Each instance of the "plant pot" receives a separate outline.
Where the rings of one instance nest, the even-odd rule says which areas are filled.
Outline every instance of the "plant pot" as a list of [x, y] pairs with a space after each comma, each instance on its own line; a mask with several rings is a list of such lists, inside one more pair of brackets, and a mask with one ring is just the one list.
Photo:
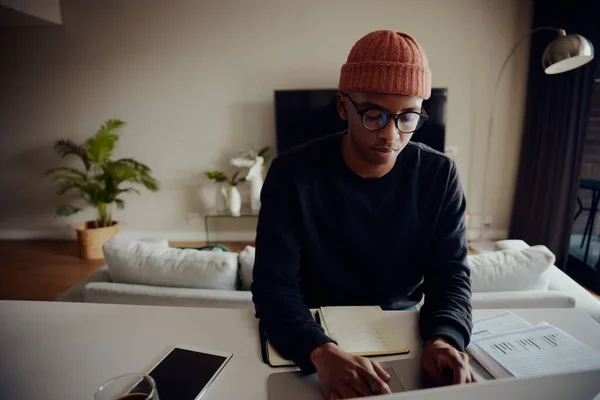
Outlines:
[[81, 258], [89, 260], [102, 260], [104, 257], [102, 246], [109, 240], [119, 232], [119, 226], [117, 222], [113, 222], [113, 225], [107, 227], [97, 228], [94, 227], [95, 223], [94, 220], [79, 224], [75, 228], [77, 232], [79, 247], [79, 253]]

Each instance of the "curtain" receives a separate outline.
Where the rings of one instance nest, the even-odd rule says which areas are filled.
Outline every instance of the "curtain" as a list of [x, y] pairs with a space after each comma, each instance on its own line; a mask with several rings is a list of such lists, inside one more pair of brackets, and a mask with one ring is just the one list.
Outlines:
[[[586, 126], [589, 114], [595, 61], [575, 70], [556, 75], [546, 75], [541, 66], [542, 55], [546, 45], [556, 37], [556, 33], [543, 31], [532, 36], [531, 43], [525, 121], [510, 232], [510, 238], [522, 239], [531, 244], [544, 244], [556, 255], [558, 268], [565, 269], [568, 260], [569, 244], [579, 180]], [[559, 1], [551, 0], [535, 0], [534, 4], [532, 28], [543, 26], [550, 26], [564, 29], [569, 33], [581, 34], [591, 41], [596, 49], [600, 48], [599, 28], [600, 20], [597, 2], [582, 0]]]

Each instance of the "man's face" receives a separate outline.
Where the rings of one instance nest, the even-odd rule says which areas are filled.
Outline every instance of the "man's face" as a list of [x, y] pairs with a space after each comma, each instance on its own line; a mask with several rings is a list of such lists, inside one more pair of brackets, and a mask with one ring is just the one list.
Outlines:
[[[395, 162], [396, 158], [408, 143], [412, 134], [403, 133], [397, 128], [394, 118], [390, 118], [387, 124], [382, 128], [375, 131], [369, 130], [363, 126], [361, 119], [350, 99], [342, 93], [338, 93], [337, 102], [338, 111], [342, 120], [348, 120], [349, 136], [357, 151], [364, 160], [373, 165], [383, 165]], [[361, 111], [370, 108], [384, 110], [390, 114], [399, 114], [405, 111], [421, 111], [423, 99], [418, 97], [365, 92], [352, 92], [348, 94]]]

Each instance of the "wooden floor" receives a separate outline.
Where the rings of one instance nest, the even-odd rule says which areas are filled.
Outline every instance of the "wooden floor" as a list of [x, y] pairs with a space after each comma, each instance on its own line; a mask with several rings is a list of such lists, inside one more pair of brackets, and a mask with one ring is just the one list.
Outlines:
[[[34, 300], [51, 301], [83, 278], [103, 265], [104, 261], [88, 261], [79, 258], [77, 254], [77, 243], [73, 241], [0, 241], [0, 300]], [[223, 244], [235, 251], [239, 251], [251, 243], [232, 242]], [[204, 243], [194, 242], [171, 242], [171, 246], [200, 246]]]

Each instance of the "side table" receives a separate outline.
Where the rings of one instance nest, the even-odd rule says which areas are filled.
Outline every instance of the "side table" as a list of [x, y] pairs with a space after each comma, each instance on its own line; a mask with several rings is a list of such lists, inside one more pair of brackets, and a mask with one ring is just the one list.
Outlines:
[[234, 216], [227, 210], [212, 210], [206, 213], [204, 217], [206, 238], [206, 244], [209, 245], [210, 243], [210, 237], [209, 220], [213, 219], [240, 218], [258, 218], [259, 212], [252, 211], [248, 206], [241, 208], [240, 216]]

